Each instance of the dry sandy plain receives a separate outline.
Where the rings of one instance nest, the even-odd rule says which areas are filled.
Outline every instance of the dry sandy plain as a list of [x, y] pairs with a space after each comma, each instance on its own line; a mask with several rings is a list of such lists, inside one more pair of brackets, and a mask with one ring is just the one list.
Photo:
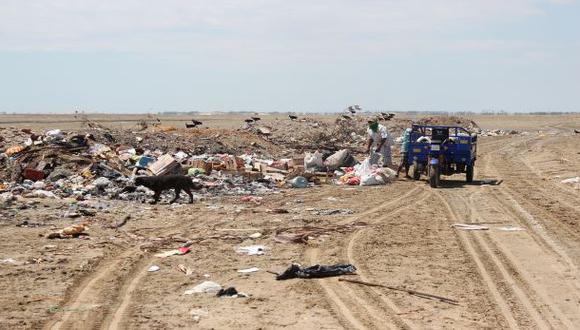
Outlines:
[[[479, 329], [483, 328], [580, 329], [580, 189], [560, 183], [562, 179], [580, 175], [580, 134], [574, 134], [573, 128], [580, 128], [580, 116], [478, 116], [473, 119], [485, 128], [516, 128], [529, 134], [480, 138], [474, 184], [465, 185], [463, 176], [450, 177], [439, 189], [431, 189], [425, 181], [398, 180], [389, 185], [374, 187], [350, 187], [325, 185], [303, 190], [285, 190], [265, 197], [261, 205], [251, 205], [236, 198], [217, 198], [180, 206], [136, 204], [122, 201], [106, 201], [110, 209], [91, 219], [90, 240], [75, 239], [51, 241], [44, 238], [47, 227], [16, 227], [21, 221], [46, 222], [59, 229], [71, 223], [60, 216], [67, 201], [39, 200], [39, 207], [20, 211], [14, 218], [0, 221], [0, 259], [37, 260], [23, 265], [0, 264], [0, 329], [157, 329], [180, 328], [205, 329]], [[336, 278], [276, 281], [270, 272], [284, 271], [293, 261], [306, 265], [344, 262], [356, 265], [359, 274], [346, 277], [439, 295], [459, 301], [456, 305], [388, 289], [345, 282]], [[324, 227], [363, 221], [368, 226], [346, 233], [333, 232], [302, 245], [275, 243], [272, 235], [279, 229], [308, 225]], [[182, 294], [206, 279], [249, 293], [249, 298], [220, 298], [204, 294]], [[155, 252], [176, 248], [185, 240], [194, 241], [190, 254], [160, 259], [154, 256]], [[269, 248], [263, 256], [236, 255], [235, 245], [263, 244]], [[348, 215], [315, 216], [312, 209], [351, 208], [355, 213]], [[68, 123], [44, 123], [36, 117], [32, 123], [14, 123], [14, 117], [4, 116], [4, 125], [44, 125], [49, 128]], [[454, 223], [482, 224], [490, 228], [485, 231], [462, 231], [449, 226]], [[129, 213], [133, 218], [120, 229], [108, 229], [101, 224], [121, 219]], [[207, 312], [197, 323], [190, 313], [197, 308]], [[180, 263], [194, 270], [189, 277], [176, 269]], [[500, 185], [480, 185], [482, 179], [504, 180]], [[260, 267], [257, 273], [239, 274], [237, 269]], [[270, 213], [275, 207], [289, 210], [287, 214]], [[520, 227], [521, 231], [501, 231], [506, 226]], [[159, 272], [147, 272], [151, 264], [160, 266]], [[249, 234], [261, 232], [261, 238], [249, 239]]]

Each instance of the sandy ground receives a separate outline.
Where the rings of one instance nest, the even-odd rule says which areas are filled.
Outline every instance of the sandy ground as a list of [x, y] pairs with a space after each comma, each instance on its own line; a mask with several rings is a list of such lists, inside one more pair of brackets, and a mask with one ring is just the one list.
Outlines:
[[[287, 190], [265, 197], [260, 206], [233, 198], [206, 199], [192, 205], [152, 205], [117, 201], [102, 201], [103, 211], [90, 219], [90, 239], [48, 240], [42, 236], [71, 222], [61, 216], [71, 201], [40, 200], [12, 218], [0, 221], [0, 261], [9, 258], [28, 264], [0, 263], [0, 329], [55, 329], [156, 329], [179, 328], [208, 329], [399, 329], [532, 328], [579, 329], [580, 318], [580, 188], [560, 183], [562, 179], [580, 175], [580, 136], [569, 129], [580, 126], [580, 116], [484, 119], [481, 127], [506, 129], [510, 121], [531, 133], [504, 137], [483, 137], [480, 141], [474, 184], [465, 184], [463, 176], [450, 176], [440, 189], [431, 189], [426, 182], [401, 180], [381, 187], [346, 187], [325, 185], [305, 190]], [[294, 261], [306, 265], [343, 262], [355, 264], [359, 274], [343, 277], [420, 291], [458, 300], [456, 305], [388, 289], [345, 282], [337, 278], [277, 281], [269, 271], [281, 272]], [[363, 221], [366, 226], [350, 232], [331, 231], [304, 244], [283, 244], [273, 241], [276, 230], [307, 226], [326, 228]], [[207, 294], [183, 294], [206, 279], [248, 294], [249, 298], [220, 298]], [[263, 256], [237, 255], [234, 247], [261, 243], [269, 248]], [[158, 258], [153, 254], [179, 247], [184, 241], [193, 241], [190, 254]], [[490, 227], [485, 231], [462, 231], [449, 226], [454, 223], [473, 223]], [[352, 209], [351, 215], [313, 215], [317, 209]], [[131, 219], [120, 229], [105, 228], [130, 213]], [[260, 271], [243, 275], [236, 270], [257, 266]], [[500, 185], [481, 185], [483, 179], [503, 180]], [[176, 268], [181, 263], [193, 271], [187, 276]], [[194, 320], [191, 310], [203, 310], [199, 323]], [[17, 227], [24, 219], [39, 226]], [[152, 264], [161, 267], [156, 273], [146, 271]], [[290, 212], [281, 214], [270, 212], [277, 207]], [[502, 231], [507, 226], [518, 227], [520, 231]], [[263, 235], [257, 239], [248, 238], [257, 231]]]

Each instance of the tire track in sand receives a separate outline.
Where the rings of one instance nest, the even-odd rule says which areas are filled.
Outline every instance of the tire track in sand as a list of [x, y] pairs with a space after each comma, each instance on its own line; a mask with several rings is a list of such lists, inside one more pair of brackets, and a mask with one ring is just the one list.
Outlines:
[[124, 252], [116, 256], [112, 259], [99, 263], [95, 272], [86, 277], [80, 284], [63, 304], [63, 313], [58, 319], [54, 319], [44, 326], [45, 329], [87, 329], [100, 327], [104, 318], [107, 308], [102, 308], [107, 299], [105, 290], [112, 289], [115, 283], [111, 284], [105, 283], [113, 279], [124, 276], [121, 274], [114, 275], [122, 268], [123, 263], [129, 260], [131, 256], [143, 257], [141, 253], [138, 249], [129, 249]]
[[[322, 288], [344, 322], [348, 324], [348, 328], [363, 329], [399, 329], [404, 328], [411, 329], [416, 327], [396, 314], [402, 313], [391, 299], [384, 297], [382, 293], [375, 289], [357, 287], [337, 281], [321, 280], [317, 282]], [[411, 206], [426, 199], [429, 195], [423, 187], [416, 187], [404, 195], [352, 218], [358, 219], [383, 209], [389, 209], [389, 211], [370, 223], [377, 223], [383, 221], [390, 216], [403, 209]], [[354, 262], [353, 245], [361, 231], [358, 231], [352, 235], [344, 248], [347, 257], [350, 262]], [[319, 251], [316, 247], [307, 251], [306, 255], [312, 265], [319, 263]], [[410, 196], [420, 194], [420, 198], [409, 199]], [[362, 278], [366, 278], [359, 268], [357, 272]]]
[[[487, 290], [490, 294], [493, 301], [495, 301], [508, 324], [511, 329], [519, 328], [518, 317], [511, 308], [509, 303], [500, 292], [501, 292], [493, 277], [493, 274], [488, 270], [478, 249], [465, 232], [457, 232], [462, 247], [474, 262], [483, 281], [487, 288]], [[453, 223], [462, 222], [456, 212], [443, 196], [437, 192], [437, 196], [445, 207], [449, 216]]]
[[134, 269], [132, 273], [129, 277], [129, 280], [125, 282], [120, 291], [119, 295], [121, 299], [112, 310], [104, 322], [104, 326], [101, 328], [112, 329], [123, 329], [126, 327], [122, 327], [124, 321], [127, 316], [127, 309], [130, 305], [132, 296], [140, 281], [148, 274], [147, 270], [152, 258], [143, 258]]
[[[127, 309], [130, 305], [133, 293], [138, 284], [144, 276], [146, 268], [146, 266], [141, 267], [135, 267], [142, 270], [136, 272], [137, 276], [132, 277], [127, 281], [126, 281], [121, 290], [121, 301], [115, 304], [115, 306], [109, 316], [105, 321], [107, 328], [112, 329], [119, 328], [124, 322], [124, 320], [127, 316]], [[392, 204], [382, 204], [361, 213], [353, 217], [346, 218], [345, 220], [339, 222], [339, 224], [351, 222], [355, 219], [359, 219], [380, 211], [390, 206]], [[417, 187], [413, 189], [392, 201], [391, 203], [407, 199], [421, 189]], [[147, 266], [147, 260], [141, 263]]]
[[[571, 315], [575, 314], [573, 303], [565, 303], [561, 297], [566, 296], [573, 297], [574, 302], [579, 300], [577, 285], [564, 274], [568, 269], [566, 264], [560, 257], [544, 245], [537, 242], [533, 234], [527, 231], [519, 232], [508, 239], [500, 232], [484, 232], [475, 237], [481, 241], [487, 250], [488, 254], [496, 256], [499, 263], [516, 283], [511, 287], [521, 297], [524, 293], [533, 306], [547, 323], [553, 328], [561, 329], [565, 328], [574, 329], [573, 322], [567, 314]], [[471, 223], [482, 223], [487, 218], [491, 218], [491, 213], [486, 217], [486, 211], [490, 210], [502, 212], [502, 204], [490, 203], [480, 199], [476, 200], [477, 195], [473, 194], [470, 199], [470, 204], [472, 211]], [[508, 212], [501, 215], [509, 222], [518, 222]], [[551, 282], [544, 282], [538, 278], [552, 278]], [[526, 246], [522, 250], [521, 246]], [[538, 267], [538, 263], [543, 265]]]

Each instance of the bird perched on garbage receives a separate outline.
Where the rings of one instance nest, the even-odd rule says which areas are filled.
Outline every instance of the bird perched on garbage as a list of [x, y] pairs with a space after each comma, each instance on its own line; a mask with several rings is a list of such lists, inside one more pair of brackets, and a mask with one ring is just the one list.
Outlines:
[[262, 119], [259, 117], [252, 117], [250, 118], [254, 121], [258, 121]]
[[347, 115], [342, 115], [342, 118], [347, 120], [351, 120], [353, 118]]
[[255, 120], [251, 118], [250, 119], [246, 119], [243, 121], [249, 124], [254, 122]]
[[292, 120], [296, 120], [299, 118], [297, 116], [293, 115], [288, 115], [289, 119]]

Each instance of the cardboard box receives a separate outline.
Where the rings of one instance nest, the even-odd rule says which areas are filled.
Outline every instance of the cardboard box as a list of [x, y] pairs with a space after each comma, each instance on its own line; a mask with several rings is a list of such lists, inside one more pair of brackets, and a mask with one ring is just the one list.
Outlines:
[[180, 165], [170, 154], [166, 154], [159, 157], [157, 161], [149, 165], [149, 170], [155, 175], [163, 175], [168, 173], [180, 167]]

